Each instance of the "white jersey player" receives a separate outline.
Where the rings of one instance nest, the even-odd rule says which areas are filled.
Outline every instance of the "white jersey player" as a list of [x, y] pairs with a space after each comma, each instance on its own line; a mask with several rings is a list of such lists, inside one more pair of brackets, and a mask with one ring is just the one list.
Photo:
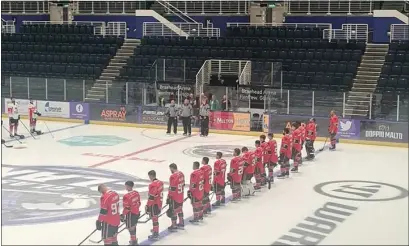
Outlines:
[[37, 116], [41, 116], [41, 113], [38, 112], [36, 106], [31, 99], [30, 102], [28, 106], [28, 112], [30, 125], [30, 129], [31, 133], [36, 133], [37, 135], [41, 135], [42, 133], [39, 129], [38, 131], [34, 128], [36, 128]]
[[24, 138], [24, 135], [19, 135], [17, 132], [20, 116], [17, 105], [14, 98], [11, 98], [11, 102], [8, 104], [7, 109], [9, 120], [9, 130], [10, 136], [12, 139], [15, 135], [16, 136], [20, 138]]

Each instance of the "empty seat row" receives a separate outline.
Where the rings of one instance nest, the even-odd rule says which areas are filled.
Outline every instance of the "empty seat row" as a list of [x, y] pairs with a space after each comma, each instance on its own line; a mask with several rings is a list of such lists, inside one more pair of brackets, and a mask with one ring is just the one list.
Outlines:
[[75, 65], [53, 64], [22, 63], [2, 63], [2, 72], [6, 74], [12, 75], [29, 76], [42, 76], [46, 77], [48, 76], [66, 78], [79, 78], [77, 77], [86, 78], [95, 78], [99, 76], [102, 70], [102, 66], [82, 65], [81, 66]]
[[69, 54], [56, 54], [34, 53], [6, 53], [2, 55], [2, 61], [18, 61], [22, 62], [29, 61], [37, 62], [56, 63], [70, 63], [93, 64], [103, 64], [107, 65], [109, 61], [110, 57], [109, 55], [95, 55], [75, 54], [77, 53]]
[[204, 37], [187, 38], [183, 37], [145, 37], [141, 40], [143, 45], [188, 46], [200, 46], [223, 47], [221, 46], [230, 47], [260, 47], [283, 48], [289, 48], [322, 49], [330, 48], [335, 49], [364, 50], [366, 46], [365, 42], [348, 42], [345, 40], [332, 40], [330, 43], [328, 40], [320, 39], [307, 40], [299, 39], [285, 39], [263, 38], [229, 38], [221, 37], [217, 38], [213, 37], [212, 38]]
[[407, 52], [393, 53], [388, 53], [386, 56], [385, 60], [388, 62], [409, 62], [409, 49]]
[[2, 42], [18, 42], [41, 43], [45, 44], [50, 43], [71, 43], [94, 44], [111, 44], [122, 45], [124, 39], [120, 37], [111, 36], [93, 35], [81, 35], [49, 34], [24, 34], [16, 33], [12, 34], [8, 33], [2, 33]]
[[378, 85], [377, 85], [379, 90], [398, 91], [409, 93], [409, 76], [399, 76], [401, 77], [395, 76], [381, 76], [378, 81]]
[[36, 44], [4, 43], [2, 41], [1, 48], [2, 52], [12, 51], [16, 52], [20, 51], [29, 52], [37, 52], [60, 53], [78, 53], [101, 54], [108, 54], [115, 55], [117, 47], [109, 44], [94, 44], [90, 45], [80, 44], [72, 44], [66, 45], [56, 44], [50, 45], [40, 44]]
[[397, 41], [392, 41], [389, 46], [389, 50], [399, 50], [408, 51], [409, 49], [409, 40], [401, 40]]
[[50, 34], [48, 33], [75, 34], [94, 34], [94, 26], [88, 25], [65, 24], [50, 24], [46, 23], [48, 24], [24, 24], [20, 26], [20, 32], [23, 33], [45, 33]]
[[392, 66], [388, 65], [384, 65], [382, 68], [382, 74], [384, 74], [389, 75], [387, 74], [396, 75], [401, 75], [401, 74], [405, 75], [409, 75], [409, 65], [405, 66], [401, 66], [395, 65]]
[[350, 64], [344, 63], [308, 63], [304, 62], [304, 63], [293, 62], [289, 68], [289, 70], [294, 71], [312, 72], [319, 71], [324, 71], [334, 73], [348, 73], [355, 74], [357, 70], [357, 63], [348, 63]]
[[301, 38], [305, 39], [312, 38], [322, 38], [323, 28], [311, 27], [298, 28], [286, 26], [271, 26], [267, 27], [265, 26], [261, 27], [251, 26], [242, 26], [240, 27], [227, 27], [226, 31], [226, 35], [232, 37], [268, 37], [291, 38]]

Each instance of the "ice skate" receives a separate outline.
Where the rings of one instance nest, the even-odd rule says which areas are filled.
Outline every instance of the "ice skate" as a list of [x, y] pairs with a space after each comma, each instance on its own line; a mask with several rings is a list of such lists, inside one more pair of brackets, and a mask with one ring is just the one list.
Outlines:
[[158, 240], [159, 238], [159, 233], [158, 232], [154, 232], [154, 233], [151, 234], [153, 235], [149, 235], [148, 238], [150, 240]]
[[280, 179], [286, 178], [286, 174], [287, 173], [283, 172], [281, 173], [276, 177]]
[[298, 167], [293, 167], [291, 170], [291, 172], [298, 172]]
[[168, 231], [170, 232], [174, 232], [177, 231], [178, 227], [176, 225], [172, 225], [168, 227]]

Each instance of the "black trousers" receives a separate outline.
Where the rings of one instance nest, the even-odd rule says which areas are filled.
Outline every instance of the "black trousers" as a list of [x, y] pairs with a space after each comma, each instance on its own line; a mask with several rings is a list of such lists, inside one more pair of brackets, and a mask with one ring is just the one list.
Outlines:
[[182, 121], [183, 125], [184, 134], [191, 134], [191, 117], [182, 117]]
[[209, 130], [209, 117], [207, 116], [203, 117], [205, 116], [200, 116], [201, 120], [201, 135], [206, 136], [208, 136]]
[[176, 135], [177, 131], [177, 117], [168, 117], [167, 126], [167, 132], [168, 134], [171, 133], [171, 128], [173, 124], [173, 131]]

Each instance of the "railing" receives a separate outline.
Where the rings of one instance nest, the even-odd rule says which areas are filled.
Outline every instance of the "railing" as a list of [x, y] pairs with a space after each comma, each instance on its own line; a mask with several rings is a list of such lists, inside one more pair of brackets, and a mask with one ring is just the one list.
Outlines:
[[188, 23], [197, 23], [196, 21], [185, 13], [181, 11], [176, 7], [167, 1], [160, 0], [156, 0], [157, 3], [164, 7], [166, 13], [167, 12], [177, 16], [178, 17], [182, 20]]
[[108, 22], [107, 24], [106, 31], [106, 35], [115, 36], [122, 36], [126, 38], [127, 36], [127, 23], [125, 22]]
[[1, 12], [3, 13], [16, 14], [20, 14], [20, 13], [24, 14], [28, 13], [33, 14], [45, 14], [49, 13], [49, 5], [48, 1], [1, 1]]
[[247, 61], [244, 66], [238, 79], [239, 85], [249, 85], [251, 83], [252, 67], [252, 63], [251, 61]]
[[106, 26], [105, 22], [97, 21], [97, 22], [77, 21], [70, 22], [66, 21], [60, 21], [56, 22], [50, 21], [23, 21], [23, 24], [33, 25], [37, 24], [37, 25], [56, 24], [60, 24], [79, 25], [86, 25], [93, 26], [94, 28], [94, 34], [97, 35], [106, 35]]
[[312, 27], [318, 27], [323, 28], [332, 29], [332, 24], [330, 23], [241, 23], [227, 22], [227, 27], [238, 27], [245, 26], [264, 27], [272, 26], [275, 27], [280, 27], [280, 26], [297, 28]]
[[195, 93], [196, 95], [200, 95], [204, 92], [204, 88], [203, 88], [206, 83], [209, 83], [211, 74], [211, 60], [206, 60], [201, 67], [196, 76], [195, 89]]
[[216, 37], [220, 37], [220, 28], [213, 28], [212, 24], [208, 25], [208, 27], [204, 27], [203, 23], [172, 23], [180, 29], [180, 33], [176, 33], [176, 32], [172, 30], [164, 24], [159, 22], [143, 22], [143, 36], [183, 36], [184, 34], [188, 34], [188, 36]]
[[136, 10], [149, 9], [150, 5], [147, 1], [77, 1], [73, 4], [76, 4], [76, 14], [130, 14], [134, 15]]
[[2, 18], [1, 25], [1, 32], [4, 33], [14, 33], [16, 32], [16, 28], [14, 23], [15, 22], [11, 20], [7, 21], [4, 21]]
[[[339, 92], [294, 90], [284, 90], [261, 87], [242, 87], [236, 88], [206, 85], [197, 94], [210, 92], [220, 100], [223, 95], [227, 95], [231, 104], [230, 109], [240, 111], [258, 110], [262, 112], [266, 111], [277, 114], [283, 114], [327, 117], [330, 110], [335, 110], [339, 116], [344, 116], [347, 93]], [[96, 81], [87, 80], [22, 77], [7, 77], [3, 76], [1, 80], [2, 86], [2, 97], [12, 97], [24, 99], [66, 101], [83, 101], [86, 93]], [[193, 86], [184, 84], [142, 83], [130, 82], [124, 83], [116, 82], [111, 85], [107, 81], [106, 99], [102, 102], [129, 104], [158, 105], [162, 97], [167, 103], [171, 97], [180, 101], [188, 95], [195, 92]], [[398, 94], [386, 92], [382, 94], [378, 93], [371, 94], [372, 100], [367, 118], [407, 122], [409, 117], [409, 95]], [[209, 64], [201, 69], [206, 70]], [[210, 73], [199, 73], [205, 76]]]
[[170, 1], [171, 4], [183, 12], [187, 14], [203, 14], [201, 15], [208, 14], [230, 14], [245, 15], [249, 14], [249, 6], [250, 0], [245, 0], [243, 1]]
[[390, 41], [399, 40], [409, 40], [409, 25], [407, 24], [392, 24], [391, 27], [390, 37]]
[[349, 15], [354, 14], [369, 14], [373, 13], [374, 7], [374, 1], [372, 0], [363, 1], [351, 0], [340, 0], [342, 1], [332, 0], [321, 1], [311, 0], [305, 0], [301, 1], [285, 0], [285, 6], [287, 14], [340, 14], [340, 13]]
[[340, 39], [349, 41], [350, 40], [364, 40], [368, 43], [368, 25], [366, 24], [343, 24], [341, 29], [324, 29], [323, 33], [323, 37], [324, 39], [328, 39], [330, 41], [333, 39]]

